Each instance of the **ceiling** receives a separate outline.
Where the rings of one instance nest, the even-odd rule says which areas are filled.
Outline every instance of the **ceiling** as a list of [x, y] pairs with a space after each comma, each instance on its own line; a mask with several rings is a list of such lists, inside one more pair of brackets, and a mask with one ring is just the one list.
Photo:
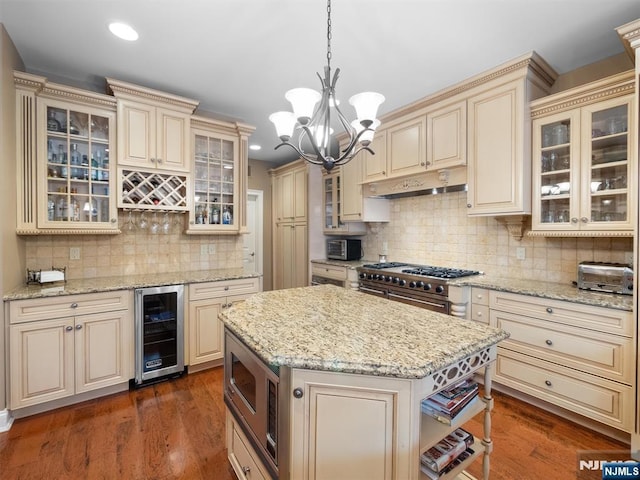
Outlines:
[[[287, 89], [303, 86], [320, 89], [316, 72], [321, 72], [326, 62], [326, 0], [0, 0], [0, 18], [29, 71], [62, 83], [106, 92], [105, 76], [200, 100], [200, 109], [226, 119], [237, 119], [257, 127], [249, 142], [261, 145], [263, 149], [250, 152], [250, 158], [279, 163], [296, 158], [291, 150], [283, 148], [273, 151], [278, 140], [268, 116], [274, 111], [291, 109], [283, 94]], [[640, 18], [639, 0], [336, 0], [332, 4], [332, 67], [342, 68], [336, 90], [343, 112], [351, 119], [354, 113], [346, 101], [353, 94], [367, 90], [379, 91], [387, 97], [378, 114], [384, 114], [535, 49], [559, 74], [622, 52], [624, 48], [614, 28]], [[141, 36], [137, 42], [126, 42], [111, 35], [106, 26], [115, 19], [133, 25]]]

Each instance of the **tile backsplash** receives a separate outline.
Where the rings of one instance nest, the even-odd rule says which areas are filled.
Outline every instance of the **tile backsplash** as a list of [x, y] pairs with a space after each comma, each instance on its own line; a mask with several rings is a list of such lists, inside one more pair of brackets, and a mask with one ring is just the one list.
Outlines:
[[[122, 233], [118, 235], [50, 235], [27, 237], [26, 244], [26, 264], [28, 269], [48, 269], [52, 267], [67, 267], [67, 279], [89, 278], [138, 274], [147, 274], [205, 270], [221, 268], [242, 268], [243, 237], [236, 235], [187, 235], [182, 232], [182, 222], [186, 220], [186, 215], [176, 214], [170, 216], [173, 221], [169, 234], [152, 234], [147, 230], [136, 229], [133, 233]], [[70, 260], [70, 248], [79, 248], [81, 257], [77, 260]], [[128, 214], [119, 211], [119, 220], [121, 227], [127, 220]], [[134, 221], [138, 222], [140, 213], [134, 214]]]
[[[492, 217], [468, 217], [466, 192], [457, 192], [436, 195], [418, 196], [391, 200], [391, 219], [389, 223], [369, 224], [369, 234], [362, 240], [366, 259], [377, 259], [386, 242], [388, 260], [419, 263], [478, 270], [501, 276], [566, 283], [576, 280], [577, 266], [580, 261], [628, 262], [633, 252], [633, 239], [629, 237], [560, 238], [552, 237], [523, 237], [520, 241], [510, 235], [505, 227]], [[517, 258], [518, 246], [524, 249], [524, 260]]]

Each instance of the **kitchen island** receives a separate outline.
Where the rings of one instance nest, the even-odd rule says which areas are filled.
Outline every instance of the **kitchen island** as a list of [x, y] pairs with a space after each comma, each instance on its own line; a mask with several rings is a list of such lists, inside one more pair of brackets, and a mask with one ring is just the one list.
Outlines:
[[[269, 370], [279, 373], [279, 409], [276, 471], [279, 479], [427, 479], [420, 467], [420, 455], [473, 415], [485, 410], [485, 436], [474, 443], [476, 456], [484, 452], [485, 473], [488, 477], [490, 450], [491, 364], [495, 358], [496, 344], [509, 336], [505, 331], [330, 285], [324, 285], [260, 293], [219, 315], [228, 333], [240, 340]], [[448, 425], [421, 413], [421, 400], [484, 369], [484, 402], [477, 402], [478, 407]], [[227, 442], [230, 460], [238, 476], [253, 470], [255, 478], [275, 476], [266, 451], [261, 451], [259, 438], [253, 438], [242, 418], [227, 411]], [[446, 478], [452, 478], [469, 463], [464, 462]], [[225, 389], [228, 394], [230, 371], [225, 371]]]

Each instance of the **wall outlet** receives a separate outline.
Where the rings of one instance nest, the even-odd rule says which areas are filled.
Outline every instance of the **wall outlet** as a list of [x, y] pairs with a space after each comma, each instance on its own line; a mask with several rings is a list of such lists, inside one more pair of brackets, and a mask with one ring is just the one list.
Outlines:
[[381, 254], [386, 255], [388, 254], [388, 243], [387, 241], [383, 241], [382, 244]]
[[201, 246], [201, 252], [200, 250], [201, 255], [208, 255], [208, 246], [204, 244], [202, 245]]
[[209, 244], [208, 247], [208, 252], [211, 256], [212, 255], [216, 253], [216, 245], [214, 244]]
[[526, 251], [525, 247], [517, 247], [516, 250], [516, 258], [519, 260], [525, 260], [526, 256]]
[[70, 260], [80, 260], [80, 247], [71, 247], [70, 250], [69, 256]]

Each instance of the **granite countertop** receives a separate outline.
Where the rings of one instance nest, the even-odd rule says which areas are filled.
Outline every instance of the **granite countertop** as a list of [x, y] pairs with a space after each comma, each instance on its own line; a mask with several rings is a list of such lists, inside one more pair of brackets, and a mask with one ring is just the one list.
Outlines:
[[579, 289], [573, 284], [558, 283], [518, 278], [499, 277], [485, 274], [453, 280], [450, 284], [472, 286], [507, 292], [557, 300], [629, 311], [633, 311], [633, 295], [625, 295], [599, 292]]
[[119, 276], [72, 280], [41, 285], [35, 284], [21, 286], [4, 295], [3, 301], [7, 301], [65, 295], [92, 293], [169, 285], [207, 282], [259, 277], [257, 273], [245, 273], [241, 267], [231, 269], [220, 269], [182, 272]]
[[351, 269], [355, 269], [364, 265], [367, 264], [377, 263], [377, 261], [371, 260], [359, 259], [361, 260], [348, 261], [332, 259], [313, 259], [309, 262], [344, 267]]
[[269, 365], [415, 379], [424, 377], [508, 337], [508, 333], [500, 329], [368, 295], [360, 292], [331, 285], [322, 285], [258, 293], [219, 314], [225, 325]]

